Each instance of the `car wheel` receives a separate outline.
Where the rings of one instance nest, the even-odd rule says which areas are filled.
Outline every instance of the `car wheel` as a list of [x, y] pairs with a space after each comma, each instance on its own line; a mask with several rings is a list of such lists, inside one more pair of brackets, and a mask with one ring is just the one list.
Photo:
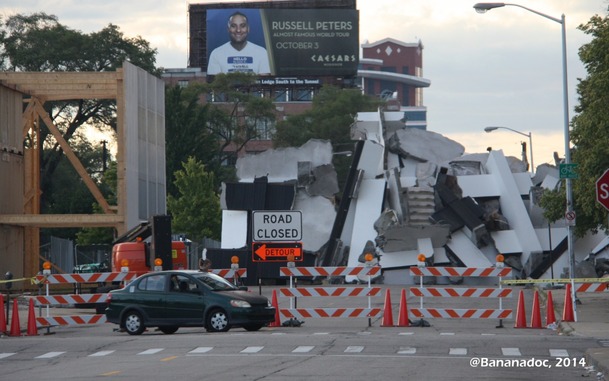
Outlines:
[[135, 311], [129, 311], [124, 315], [123, 322], [123, 326], [126, 331], [131, 335], [139, 335], [144, 332], [145, 328], [141, 314]]
[[249, 325], [244, 325], [243, 328], [248, 331], [256, 331], [260, 330], [263, 326], [262, 324], [253, 324]]
[[174, 326], [166, 326], [164, 327], [159, 327], [159, 330], [165, 334], [171, 334], [175, 333], [178, 329], [180, 327]]
[[228, 331], [230, 327], [228, 318], [227, 314], [224, 310], [220, 309], [214, 309], [208, 314], [206, 322], [206, 329], [211, 332], [223, 332]]

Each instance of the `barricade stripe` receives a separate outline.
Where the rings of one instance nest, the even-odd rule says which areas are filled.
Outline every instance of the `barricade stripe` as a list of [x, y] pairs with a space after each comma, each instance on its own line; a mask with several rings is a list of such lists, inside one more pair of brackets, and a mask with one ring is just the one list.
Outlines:
[[512, 297], [512, 289], [486, 288], [436, 288], [432, 287], [426, 288], [411, 287], [410, 292], [411, 296], [420, 297], [470, 297], [495, 298]]
[[380, 271], [380, 267], [376, 266], [373, 267], [360, 266], [356, 267], [284, 267], [280, 268], [280, 274], [283, 276], [336, 276], [359, 275], [377, 275]]
[[426, 267], [422, 268], [418, 267], [410, 267], [410, 274], [416, 276], [433, 276], [437, 277], [442, 276], [482, 277], [503, 277], [511, 275], [512, 269], [508, 267], [509, 268], [470, 268], [448, 267]]
[[590, 283], [586, 284], [582, 284], [578, 286], [577, 285], [576, 292], [604, 292], [608, 290], [608, 284], [606, 283]]
[[352, 288], [342, 287], [327, 287], [329, 288], [317, 287], [310, 288], [304, 287], [299, 288], [279, 288], [280, 296], [285, 297], [349, 297], [372, 296], [378, 295], [383, 289], [379, 287], [356, 287]]
[[381, 315], [381, 308], [296, 308], [294, 309], [280, 309], [280, 314], [287, 318], [346, 318], [369, 317], [375, 317]]
[[480, 318], [484, 319], [491, 318], [510, 318], [512, 315], [512, 310], [486, 309], [453, 309], [431, 308], [411, 308], [410, 311], [415, 317], [442, 318]]

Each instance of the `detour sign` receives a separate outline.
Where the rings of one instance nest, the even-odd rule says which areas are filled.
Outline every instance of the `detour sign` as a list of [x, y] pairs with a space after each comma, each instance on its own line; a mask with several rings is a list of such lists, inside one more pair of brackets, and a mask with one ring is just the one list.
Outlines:
[[302, 243], [300, 242], [287, 243], [269, 242], [266, 243], [254, 242], [252, 250], [253, 254], [253, 262], [283, 261], [286, 262], [290, 260], [295, 261], [303, 261], [302, 248]]

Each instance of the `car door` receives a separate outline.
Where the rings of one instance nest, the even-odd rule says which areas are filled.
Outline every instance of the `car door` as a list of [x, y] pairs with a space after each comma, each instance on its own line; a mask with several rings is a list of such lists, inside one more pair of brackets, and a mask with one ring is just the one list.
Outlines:
[[168, 278], [167, 274], [151, 274], [141, 279], [137, 286], [137, 292], [131, 294], [132, 296], [132, 304], [139, 306], [145, 313], [150, 323], [152, 323], [164, 320], [164, 306], [166, 295], [166, 287], [168, 282]]
[[177, 283], [177, 287], [172, 287], [165, 297], [165, 314], [167, 319], [179, 324], [199, 324], [203, 322], [203, 313], [205, 306], [205, 301], [204, 296], [193, 278], [184, 274], [176, 274], [176, 283], [171, 282], [173, 285]]

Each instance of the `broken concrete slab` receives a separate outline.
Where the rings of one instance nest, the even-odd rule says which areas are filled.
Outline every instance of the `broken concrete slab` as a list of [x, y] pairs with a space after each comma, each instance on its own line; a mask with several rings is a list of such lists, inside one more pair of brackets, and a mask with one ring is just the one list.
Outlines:
[[386, 140], [387, 149], [403, 157], [410, 157], [423, 162], [441, 163], [463, 155], [464, 151], [464, 146], [440, 134], [433, 132], [424, 130], [408, 128], [396, 131]]

